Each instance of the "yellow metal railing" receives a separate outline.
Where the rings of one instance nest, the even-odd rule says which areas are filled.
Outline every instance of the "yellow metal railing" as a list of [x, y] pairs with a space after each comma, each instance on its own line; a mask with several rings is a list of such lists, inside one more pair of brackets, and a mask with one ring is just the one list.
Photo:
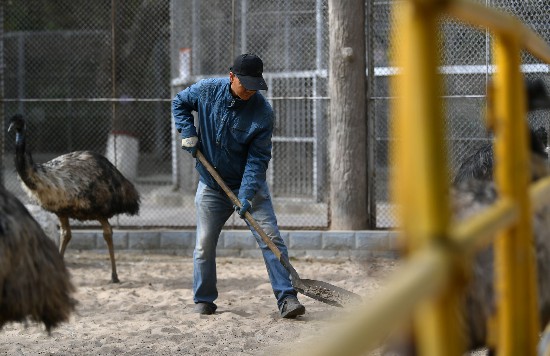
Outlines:
[[[404, 265], [389, 281], [383, 293], [359, 308], [351, 319], [330, 331], [329, 337], [298, 351], [299, 355], [360, 355], [378, 346], [393, 329], [411, 317], [420, 356], [462, 355], [465, 350], [465, 341], [459, 329], [458, 313], [465, 280], [465, 270], [477, 248], [494, 240], [495, 251], [496, 289], [499, 299], [494, 329], [491, 334], [499, 355], [535, 355], [539, 331], [536, 286], [536, 267], [532, 249], [532, 212], [550, 202], [550, 177], [531, 186], [524, 82], [520, 69], [521, 50], [525, 50], [546, 63], [550, 63], [550, 47], [536, 34], [510, 15], [468, 0], [411, 0], [394, 3], [394, 38], [396, 63], [401, 73], [394, 77], [392, 89], [396, 98], [392, 105], [393, 132], [396, 142], [392, 147], [393, 160], [396, 164], [396, 173], [392, 180], [394, 196], [407, 246], [408, 257]], [[471, 25], [489, 29], [495, 37], [493, 49], [496, 72], [494, 76], [494, 98], [488, 108], [495, 134], [495, 178], [500, 194], [499, 200], [482, 213], [457, 225], [453, 224], [450, 209], [447, 155], [442, 104], [442, 85], [439, 73], [439, 25], [444, 15]]]

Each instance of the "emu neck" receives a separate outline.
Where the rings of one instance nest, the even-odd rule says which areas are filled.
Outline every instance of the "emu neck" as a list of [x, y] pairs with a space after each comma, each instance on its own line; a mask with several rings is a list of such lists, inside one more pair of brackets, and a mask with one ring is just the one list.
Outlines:
[[23, 182], [30, 188], [33, 189], [35, 186], [31, 179], [30, 174], [34, 169], [31, 154], [26, 152], [26, 143], [25, 136], [24, 132], [16, 132], [15, 157], [15, 166], [18, 173]]

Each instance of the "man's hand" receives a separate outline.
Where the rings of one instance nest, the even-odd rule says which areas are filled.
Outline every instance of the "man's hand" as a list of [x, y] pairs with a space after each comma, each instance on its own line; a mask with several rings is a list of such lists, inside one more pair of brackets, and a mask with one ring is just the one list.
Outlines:
[[234, 206], [235, 210], [239, 215], [241, 219], [244, 219], [245, 217], [245, 213], [248, 211], [250, 211], [252, 206], [250, 201], [246, 199], [240, 199], [241, 207]]
[[193, 137], [183, 138], [182, 141], [182, 149], [186, 150], [187, 151], [195, 158], [197, 153], [197, 149], [198, 137], [196, 136], [191, 136]]

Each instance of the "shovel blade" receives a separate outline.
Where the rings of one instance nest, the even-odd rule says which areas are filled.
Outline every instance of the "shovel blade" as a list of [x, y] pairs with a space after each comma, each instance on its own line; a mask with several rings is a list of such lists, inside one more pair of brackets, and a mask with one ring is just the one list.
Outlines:
[[307, 279], [299, 279], [295, 280], [293, 279], [292, 281], [294, 289], [298, 292], [309, 297], [327, 304], [339, 307], [344, 307], [344, 305], [353, 302], [360, 302], [361, 298], [359, 295], [344, 289], [325, 282]]

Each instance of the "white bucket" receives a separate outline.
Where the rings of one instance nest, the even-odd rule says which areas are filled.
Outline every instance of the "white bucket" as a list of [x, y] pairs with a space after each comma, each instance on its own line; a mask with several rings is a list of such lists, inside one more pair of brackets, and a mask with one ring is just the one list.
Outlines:
[[[139, 141], [135, 136], [124, 133], [111, 132], [108, 137], [106, 157], [112, 162], [127, 179], [133, 180], [137, 177], [139, 152]], [[115, 150], [116, 152], [116, 158], [115, 155]]]

